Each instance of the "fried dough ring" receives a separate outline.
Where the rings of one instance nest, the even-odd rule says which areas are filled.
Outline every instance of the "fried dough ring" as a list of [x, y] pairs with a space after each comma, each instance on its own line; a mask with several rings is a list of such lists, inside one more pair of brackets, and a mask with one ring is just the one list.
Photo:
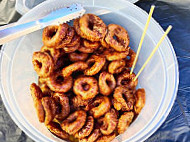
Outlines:
[[71, 42], [73, 37], [74, 37], [75, 33], [75, 31], [73, 27], [69, 27], [67, 31], [67, 33], [65, 37], [61, 42], [59, 46], [55, 48], [63, 48], [64, 47]]
[[97, 80], [93, 77], [92, 77], [83, 76], [79, 77], [75, 80], [73, 88], [74, 93], [77, 95], [81, 96], [83, 100], [88, 100], [94, 98], [98, 93], [98, 85]]
[[78, 140], [80, 141], [78, 142], [95, 142], [101, 134], [100, 129], [94, 129], [92, 133], [86, 138]]
[[93, 53], [97, 48], [98, 50], [98, 48], [100, 44], [99, 42], [92, 42], [88, 40], [84, 39], [83, 38], [82, 43], [78, 50], [83, 53]]
[[116, 83], [115, 79], [113, 75], [107, 72], [102, 72], [99, 77], [99, 87], [100, 93], [107, 96], [110, 95], [113, 91], [116, 85]]
[[72, 73], [76, 71], [80, 71], [84, 70], [88, 68], [88, 64], [84, 62], [80, 61], [76, 62], [62, 69], [62, 73], [63, 77], [67, 77], [71, 75], [72, 75]]
[[97, 16], [93, 14], [84, 14], [79, 20], [79, 24], [80, 32], [82, 33], [81, 35], [82, 37], [91, 41], [100, 41], [100, 39], [101, 39], [105, 36], [106, 32], [106, 26], [102, 19], [101, 19]]
[[46, 125], [46, 126], [50, 132], [62, 139], [67, 140], [68, 140], [69, 136], [66, 132], [62, 130], [59, 124], [55, 122], [50, 122], [50, 123]]
[[50, 76], [53, 71], [54, 63], [53, 59], [52, 58], [49, 54], [45, 52], [40, 52], [40, 51], [38, 52], [34, 52], [33, 54], [32, 61], [34, 68], [35, 72], [36, 71], [38, 75], [42, 77], [46, 77]]
[[42, 38], [42, 42], [43, 40], [44, 45], [51, 47], [58, 46], [61, 42], [62, 40], [66, 35], [68, 28], [68, 24], [64, 23], [65, 24], [60, 24], [59, 26], [53, 25], [55, 26], [47, 26], [43, 31]]
[[102, 46], [101, 46], [96, 50], [95, 50], [93, 54], [96, 55], [101, 55], [102, 57], [102, 53], [104, 57], [104, 52], [106, 48], [105, 48]]
[[47, 84], [50, 89], [56, 92], [58, 92], [63, 93], [69, 91], [72, 87], [73, 82], [73, 78], [71, 76], [67, 77], [64, 78], [61, 73], [62, 72], [56, 72], [56, 73], [50, 76], [47, 81]]
[[83, 38], [82, 43], [85, 47], [90, 48], [96, 49], [100, 46], [100, 42], [94, 41], [94, 42], [84, 39]]
[[122, 115], [121, 116], [119, 119], [117, 129], [119, 134], [120, 134], [124, 133], [131, 123], [133, 119], [134, 115], [134, 113], [132, 112], [126, 112]]
[[74, 53], [70, 53], [69, 56], [70, 61], [75, 62], [80, 61], [84, 61], [88, 58], [88, 54], [86, 53], [81, 53], [83, 52], [78, 53], [76, 52], [72, 52]]
[[45, 46], [44, 44], [41, 48], [42, 53], [43, 52], [47, 52], [53, 59], [55, 64], [57, 62], [58, 58], [64, 54], [63, 50], [62, 52], [61, 49], [57, 49]]
[[89, 104], [90, 104], [92, 100], [83, 100], [81, 96], [76, 96], [71, 99], [71, 100], [73, 107], [73, 108], [77, 110], [78, 109], [82, 109], [86, 111], [88, 111], [90, 109]]
[[86, 118], [87, 116], [85, 111], [79, 110], [80, 111], [76, 111], [68, 116], [61, 124], [61, 128], [65, 131], [71, 135], [74, 134], [80, 130], [84, 125], [86, 121]]
[[59, 93], [55, 93], [54, 92], [53, 97], [55, 100], [57, 104], [58, 102], [61, 106], [61, 111], [58, 115], [57, 113], [55, 117], [56, 118], [59, 120], [63, 120], [64, 119], [69, 115], [70, 111], [69, 98], [64, 94]]
[[45, 118], [45, 113], [41, 100], [43, 96], [43, 94], [40, 88], [34, 83], [33, 82], [30, 86], [30, 89], [34, 104], [38, 118], [40, 122], [44, 122]]
[[81, 37], [85, 37], [85, 36], [80, 30], [79, 23], [79, 19], [81, 18], [78, 18], [74, 20], [73, 25], [75, 29], [75, 30], [79, 36], [80, 35]]
[[65, 56], [60, 56], [57, 61], [55, 65], [54, 66], [54, 71], [56, 71], [60, 70], [64, 67], [68, 65], [70, 62], [67, 57], [67, 55]]
[[76, 45], [76, 44], [80, 43], [80, 36], [75, 33], [70, 43], [66, 45], [68, 46], [66, 47], [71, 47]]
[[109, 135], [104, 135], [98, 138], [96, 142], [111, 142], [116, 136], [116, 134], [114, 132]]
[[43, 97], [42, 100], [42, 104], [44, 108], [45, 112], [45, 123], [44, 121], [45, 125], [46, 125], [50, 123], [54, 118], [56, 114], [56, 109], [57, 109], [54, 99], [50, 97]]
[[[109, 45], [117, 51], [121, 52], [122, 51], [126, 51], [130, 48], [128, 46], [129, 44], [129, 38], [128, 33], [124, 28], [119, 25], [113, 24], [109, 24], [108, 27], [108, 31], [106, 35], [105, 40]], [[116, 38], [118, 39], [114, 39], [114, 35]]]
[[128, 50], [126, 51], [120, 52], [109, 50], [108, 49], [104, 51], [104, 55], [105, 55], [107, 60], [109, 61], [118, 60], [125, 59], [127, 56], [129, 52]]
[[93, 48], [86, 47], [83, 45], [81, 45], [78, 50], [83, 53], [92, 53], [96, 50]]
[[117, 74], [122, 72], [125, 68], [126, 63], [125, 60], [114, 60], [116, 61], [112, 61], [109, 65], [108, 68], [108, 72], [112, 74]]
[[95, 55], [92, 55], [87, 61], [86, 63], [90, 66], [92, 64], [94, 65], [92, 66], [91, 67], [86, 69], [85, 71], [84, 69], [84, 74], [90, 76], [97, 74], [102, 68], [104, 65], [106, 61], [107, 60], [103, 57]]
[[131, 58], [130, 59], [126, 59], [126, 66], [128, 67], [132, 67], [134, 61], [136, 56], [136, 53], [131, 49], [129, 49], [129, 54], [127, 55]]
[[134, 73], [130, 74], [130, 72], [125, 72], [123, 73], [118, 76], [117, 83], [118, 86], [122, 85], [126, 87], [127, 88], [131, 88], [132, 89], [136, 87], [138, 83], [138, 79], [137, 78], [134, 82], [133, 79], [134, 79], [136, 75]]
[[45, 77], [40, 77], [39, 75], [38, 82], [39, 86], [41, 84], [46, 84], [46, 81], [49, 79]]
[[82, 139], [88, 136], [89, 136], [93, 129], [94, 125], [94, 118], [92, 116], [88, 116], [85, 124], [82, 129], [79, 130], [74, 136], [79, 139]]
[[39, 77], [38, 80], [38, 84], [44, 96], [50, 96], [54, 93], [53, 92], [46, 84], [46, 80], [48, 79]]
[[110, 110], [110, 111], [106, 113], [103, 119], [103, 124], [100, 128], [101, 133], [104, 135], [108, 135], [112, 133], [115, 129], [117, 127], [117, 123], [118, 123], [116, 111], [113, 109]]
[[140, 113], [145, 104], [145, 90], [143, 89], [138, 89], [135, 93], [135, 98], [136, 102], [134, 106], [135, 113], [138, 114]]
[[[107, 44], [106, 40], [105, 42], [105, 37], [103, 37], [100, 41], [102, 46], [105, 48], [109, 48], [109, 44]], [[106, 33], [107, 35], [107, 32]]]
[[94, 118], [98, 118], [102, 116], [107, 112], [108, 112], [111, 106], [111, 103], [108, 97], [104, 96], [98, 96], [91, 105], [94, 106], [89, 112], [89, 113], [93, 115]]
[[102, 72], [106, 71], [107, 73], [108, 69], [109, 62], [106, 61], [104, 65], [101, 70], [101, 72]]
[[53, 92], [46, 84], [41, 84], [40, 87], [45, 97], [46, 96], [50, 96], [54, 93]]
[[134, 95], [133, 94], [133, 90], [130, 90], [123, 86], [120, 86], [115, 89], [113, 97], [114, 97], [114, 104], [113, 104], [115, 109], [118, 110], [126, 111], [130, 111], [133, 110], [134, 105], [135, 101]]
[[78, 48], [79, 50], [80, 44], [81, 43], [78, 43], [72, 46], [70, 46], [66, 45], [65, 47], [63, 47], [64, 52], [67, 53], [72, 53], [76, 51]]

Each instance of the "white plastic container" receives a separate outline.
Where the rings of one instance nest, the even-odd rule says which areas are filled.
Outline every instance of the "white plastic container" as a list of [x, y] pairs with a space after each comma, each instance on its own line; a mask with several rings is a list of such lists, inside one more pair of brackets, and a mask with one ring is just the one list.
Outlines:
[[[23, 15], [33, 8], [34, 7], [43, 2], [47, 0], [16, 0], [16, 4], [15, 7], [16, 11], [20, 13], [22, 15]], [[138, 1], [139, 0], [125, 0], [130, 2], [133, 3], [134, 3]]]
[[[32, 66], [32, 53], [41, 49], [42, 43], [42, 30], [30, 34], [9, 43], [3, 46], [1, 52], [0, 65], [0, 79], [1, 77], [0, 93], [8, 112], [17, 125], [29, 136], [36, 141], [43, 142], [62, 141], [50, 133], [45, 126], [38, 121], [30, 92], [29, 87], [32, 82], [37, 82], [37, 75]], [[121, 141], [143, 141], [156, 131], [166, 118], [171, 109], [175, 99], [178, 86], [178, 82], [179, 78], [178, 73], [178, 66], [176, 57], [172, 45], [167, 37], [163, 42], [159, 49], [153, 57], [142, 73], [139, 78], [139, 86], [146, 89], [146, 103], [141, 113], [124, 134], [120, 135], [115, 139], [113, 140], [114, 142]], [[77, 0], [62, 1], [58, 0], [49, 0], [37, 6], [23, 16], [20, 20], [20, 22], [35, 19], [39, 16], [47, 12], [48, 9], [54, 9], [68, 5], [74, 2], [82, 3], [87, 11], [87, 13], [93, 13], [99, 15], [104, 20], [106, 24], [113, 23], [120, 24], [128, 30], [130, 38], [130, 47], [136, 51], [139, 43], [142, 32], [148, 16], [144, 11], [131, 3], [124, 0], [85, 0], [81, 1]], [[151, 19], [147, 32], [135, 70], [136, 74], [143, 64], [163, 34], [163, 30], [155, 20]]]

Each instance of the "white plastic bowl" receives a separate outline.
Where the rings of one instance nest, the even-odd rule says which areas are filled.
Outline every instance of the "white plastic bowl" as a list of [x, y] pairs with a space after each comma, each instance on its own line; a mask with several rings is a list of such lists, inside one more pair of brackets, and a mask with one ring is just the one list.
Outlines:
[[[0, 68], [1, 82], [1, 95], [8, 112], [17, 125], [29, 136], [34, 140], [42, 142], [62, 141], [54, 136], [45, 128], [44, 124], [39, 123], [37, 118], [32, 99], [30, 94], [29, 87], [32, 82], [37, 82], [37, 76], [32, 65], [32, 53], [41, 49], [42, 43], [42, 30], [30, 34], [7, 44], [2, 47], [0, 60], [1, 64]], [[139, 77], [139, 86], [146, 89], [146, 104], [139, 116], [132, 124], [125, 133], [119, 136], [112, 141], [143, 141], [156, 131], [166, 118], [171, 109], [175, 99], [178, 86], [178, 66], [175, 54], [172, 46], [168, 38], [166, 38], [159, 49]], [[130, 38], [130, 47], [136, 51], [147, 17], [147, 13], [131, 3], [124, 0], [85, 0], [81, 1], [77, 0], [64, 1], [56, 0], [49, 0], [39, 5], [24, 15], [19, 21], [22, 22], [34, 19], [41, 15], [43, 15], [50, 9], [54, 9], [69, 5], [74, 2], [82, 3], [85, 7], [88, 13], [93, 13], [99, 15], [104, 20], [106, 24], [113, 23], [120, 24], [128, 30]], [[135, 71], [136, 73], [145, 61], [163, 34], [163, 30], [155, 20], [151, 19], [150, 23], [143, 45]]]
[[[22, 15], [23, 15], [33, 8], [34, 7], [44, 1], [47, 1], [45, 0], [16, 0], [15, 8], [17, 12], [18, 12]], [[125, 0], [130, 2], [133, 3], [134, 3], [138, 1], [139, 0]]]

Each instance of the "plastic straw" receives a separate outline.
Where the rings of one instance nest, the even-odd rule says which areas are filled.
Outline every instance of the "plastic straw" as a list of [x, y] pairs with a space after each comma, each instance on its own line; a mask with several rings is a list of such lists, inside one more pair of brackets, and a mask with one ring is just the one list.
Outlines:
[[172, 28], [171, 24], [167, 29], [164, 34], [161, 38], [159, 42], [157, 44], [153, 51], [152, 51], [150, 55], [141, 68], [137, 74], [133, 81], [135, 81], [143, 70], [152, 57], [155, 53], [161, 44], [162, 42], [165, 38]]
[[152, 5], [150, 10], [146, 24], [142, 35], [141, 38], [140, 42], [138, 46], [137, 53], [135, 58], [131, 69], [130, 74], [132, 74], [134, 69], [139, 55], [142, 45], [142, 44], [144, 40], [144, 38], [146, 34], [147, 29], [149, 25], [150, 20], [152, 16], [155, 6], [153, 5]]

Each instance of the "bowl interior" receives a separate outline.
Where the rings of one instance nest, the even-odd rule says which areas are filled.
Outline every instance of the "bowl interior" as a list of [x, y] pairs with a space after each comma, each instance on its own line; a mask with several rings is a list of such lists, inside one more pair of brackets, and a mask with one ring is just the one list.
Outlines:
[[[40, 125], [36, 116], [35, 110], [33, 106], [33, 102], [30, 94], [29, 87], [32, 82], [37, 82], [37, 77], [36, 73], [33, 68], [32, 61], [32, 52], [39, 51], [42, 46], [42, 29], [41, 31], [35, 32], [31, 34], [24, 37], [17, 47], [15, 53], [13, 60], [12, 69], [12, 75], [11, 77], [14, 96], [18, 106], [23, 115], [28, 122], [40, 131], [44, 132], [45, 127], [39, 127]], [[132, 126], [129, 128], [127, 132], [123, 134], [123, 139], [129, 138], [140, 130], [144, 128], [144, 127], [152, 118], [156, 112], [161, 101], [164, 91], [165, 83], [164, 85], [165, 72], [163, 62], [160, 54], [157, 52], [154, 57], [139, 78], [139, 86], [145, 88], [146, 92], [146, 104], [144, 108], [139, 116]], [[119, 24], [126, 28], [129, 33], [130, 41], [130, 47], [136, 51], [137, 49], [142, 30], [135, 22], [130, 19], [130, 17], [125, 17], [117, 13], [111, 13], [113, 12], [99, 16], [105, 21], [106, 25], [112, 23]], [[147, 36], [144, 42], [144, 46], [142, 48], [136, 68], [135, 73], [141, 67], [150, 53], [152, 49], [155, 45], [151, 38]], [[89, 10], [103, 10], [99, 8], [88, 7], [87, 13], [93, 13]], [[52, 138], [48, 131], [47, 133], [43, 133], [48, 137]], [[157, 62], [157, 64], [154, 63]]]
[[[15, 115], [15, 119], [19, 119], [23, 126], [26, 131], [30, 131], [34, 137], [39, 137], [38, 141], [39, 140], [55, 141], [61, 141], [52, 135], [43, 124], [39, 123], [37, 118], [29, 88], [32, 82], [37, 82], [37, 75], [33, 68], [32, 61], [32, 55], [34, 51], [39, 51], [42, 46], [42, 30], [41, 30], [25, 36], [19, 40], [11, 42], [5, 49], [4, 52], [8, 55], [7, 59], [8, 65], [6, 74], [8, 74], [7, 83], [9, 85], [9, 89], [8, 93], [12, 95], [10, 103], [12, 103], [10, 107], [14, 107], [15, 110], [12, 109], [13, 113], [18, 113]], [[145, 106], [140, 114], [136, 120], [132, 124], [124, 134], [118, 136], [114, 141], [120, 140], [130, 140], [136, 137], [140, 138], [144, 136], [142, 133], [152, 122], [157, 115], [158, 118], [158, 111], [161, 115], [161, 106], [168, 87], [167, 84], [168, 73], [166, 61], [163, 57], [166, 54], [160, 50], [158, 50], [138, 79], [139, 83], [138, 87], [145, 88], [146, 92], [146, 102]], [[141, 19], [137, 19], [131, 16], [135, 11], [131, 11], [127, 6], [131, 7], [132, 4], [127, 5], [124, 9], [120, 3], [119, 12], [118, 10], [101, 7], [97, 2], [97, 5], [90, 5], [86, 4], [85, 9], [87, 10], [86, 13], [93, 13], [99, 15], [103, 20], [107, 24], [113, 23], [118, 24], [124, 27], [128, 31], [130, 39], [130, 47], [135, 51], [137, 51], [138, 44], [140, 40], [144, 25]], [[157, 36], [155, 31], [148, 30], [147, 34], [144, 41], [134, 73], [135, 72], [136, 74], [152, 51], [156, 44], [154, 36]], [[26, 20], [30, 18], [35, 15], [35, 10], [22, 18], [21, 21]], [[42, 7], [38, 7], [39, 15], [44, 14], [43, 9], [40, 14]], [[169, 46], [166, 43], [165, 46]], [[160, 47], [161, 49], [164, 45]]]

